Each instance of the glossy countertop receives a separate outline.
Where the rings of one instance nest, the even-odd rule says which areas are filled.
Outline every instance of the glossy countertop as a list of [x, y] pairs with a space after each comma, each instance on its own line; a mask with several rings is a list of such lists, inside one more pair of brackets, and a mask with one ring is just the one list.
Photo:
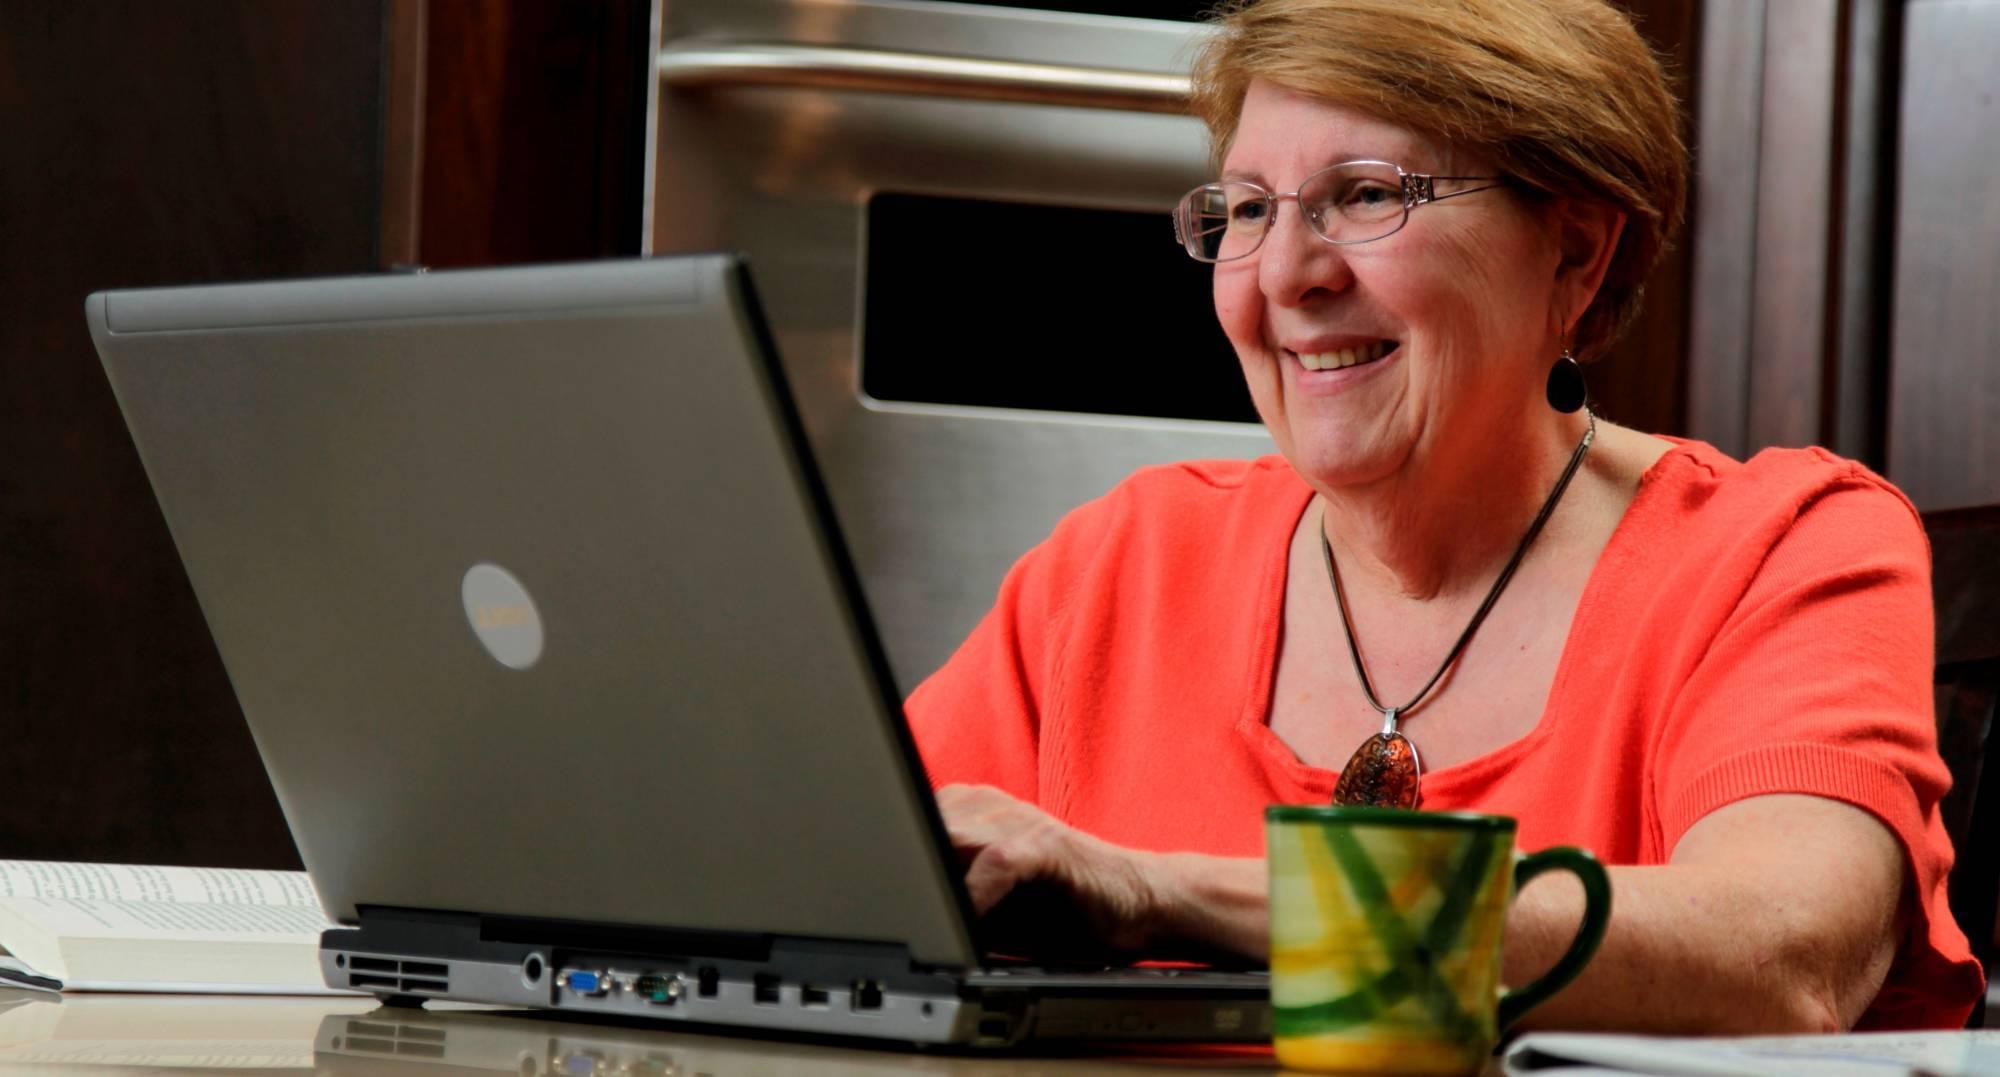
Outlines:
[[1272, 1074], [1278, 1070], [1268, 1050], [1238, 1047], [1165, 1048], [1081, 1054], [978, 1056], [837, 1043], [762, 1040], [724, 1033], [697, 1033], [624, 1023], [587, 1023], [528, 1012], [434, 1003], [422, 1009], [388, 1008], [363, 998], [72, 994], [0, 990], [0, 1077], [19, 1074], [110, 1075], [217, 1073], [444, 1077], [448, 1075], [507, 1074], [515, 1077], [641, 1075], [684, 1077], [852, 1077], [881, 1073], [980, 1075]]

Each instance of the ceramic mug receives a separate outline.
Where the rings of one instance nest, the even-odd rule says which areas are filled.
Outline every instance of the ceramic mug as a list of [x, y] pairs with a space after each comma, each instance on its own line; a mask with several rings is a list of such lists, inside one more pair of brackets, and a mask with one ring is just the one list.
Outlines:
[[[1610, 884], [1601, 863], [1586, 850], [1559, 846], [1522, 857], [1514, 849], [1516, 820], [1501, 816], [1359, 807], [1272, 806], [1266, 810], [1274, 1042], [1278, 1059], [1287, 1068], [1349, 1073], [1452, 1074], [1477, 1072], [1486, 1062], [1502, 1030], [1576, 977], [1602, 940], [1610, 909]], [[1571, 871], [1582, 881], [1587, 899], [1582, 923], [1568, 950], [1545, 975], [1525, 986], [1503, 992], [1499, 981], [1506, 911], [1519, 887], [1551, 869]]]

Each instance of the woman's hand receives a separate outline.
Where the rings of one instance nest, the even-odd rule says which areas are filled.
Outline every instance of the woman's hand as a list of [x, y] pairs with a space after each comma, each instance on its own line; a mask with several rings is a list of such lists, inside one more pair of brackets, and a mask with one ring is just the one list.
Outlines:
[[1267, 935], [1264, 861], [1138, 850], [1114, 845], [1066, 824], [1033, 805], [990, 786], [951, 785], [938, 790], [937, 800], [948, 834], [966, 869], [965, 882], [988, 944], [1005, 953], [1049, 960], [1091, 961], [1175, 957], [1215, 962], [1263, 961]]
[[965, 882], [972, 903], [992, 941], [1007, 953], [1094, 960], [1143, 952], [1156, 940], [1162, 906], [1157, 854], [1118, 847], [1071, 827], [1038, 808], [991, 786], [951, 785], [938, 790], [937, 800], [949, 837], [966, 870]]

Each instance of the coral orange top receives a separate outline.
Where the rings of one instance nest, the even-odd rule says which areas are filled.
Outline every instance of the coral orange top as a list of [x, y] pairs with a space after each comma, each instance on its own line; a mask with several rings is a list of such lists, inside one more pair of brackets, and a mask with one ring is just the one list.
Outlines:
[[[1742, 464], [1699, 442], [1680, 442], [1650, 469], [1584, 589], [1541, 721], [1528, 735], [1485, 756], [1424, 774], [1424, 806], [1514, 815], [1522, 848], [1581, 844], [1612, 864], [1662, 864], [1692, 822], [1724, 804], [1765, 793], [1808, 793], [1856, 805], [1878, 817], [1903, 845], [1916, 900], [1907, 939], [1862, 1028], [1962, 1027], [1984, 981], [1946, 901], [1952, 850], [1936, 808], [1950, 781], [1936, 747], [1932, 695], [1933, 627], [1926, 540], [1910, 503], [1867, 468], [1819, 450], [1769, 450]], [[951, 660], [910, 695], [906, 709], [933, 783], [991, 783], [1082, 829], [1127, 847], [1260, 857], [1265, 804], [1328, 802], [1338, 773], [1302, 764], [1267, 725], [1290, 537], [1312, 491], [1282, 458], [1147, 468], [1073, 513], [1006, 575], [995, 605]]]

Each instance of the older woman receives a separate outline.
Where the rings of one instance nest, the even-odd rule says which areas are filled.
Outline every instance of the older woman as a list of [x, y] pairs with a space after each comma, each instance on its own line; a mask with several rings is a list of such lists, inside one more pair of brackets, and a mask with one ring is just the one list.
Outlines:
[[[1263, 0], [1228, 12], [1198, 66], [1197, 106], [1215, 136], [1221, 178], [1187, 195], [1176, 218], [1188, 254], [1214, 264], [1214, 305], [1280, 457], [1147, 469], [1071, 515], [1007, 576], [993, 610], [950, 662], [911, 696], [907, 708], [978, 907], [1006, 909], [1009, 895], [1062, 891], [1102, 941], [1124, 950], [1262, 953], [1266, 945], [1260, 809], [1269, 803], [1397, 803], [1515, 815], [1524, 847], [1578, 843], [1614, 864], [1614, 921], [1585, 975], [1533, 1018], [1541, 1024], [1719, 1032], [1962, 1025], [1982, 979], [1944, 899], [1951, 852], [1935, 807], [1948, 782], [1932, 732], [1927, 551], [1915, 512], [1891, 486], [1859, 465], [1817, 450], [1768, 451], [1743, 464], [1701, 443], [1653, 437], [1591, 416], [1575, 364], [1610, 345], [1682, 213], [1685, 163], [1676, 108], [1655, 60], [1623, 17], [1599, 0]], [[1581, 892], [1537, 882], [1510, 914], [1505, 978], [1520, 983], [1555, 958], [1580, 918]]]

